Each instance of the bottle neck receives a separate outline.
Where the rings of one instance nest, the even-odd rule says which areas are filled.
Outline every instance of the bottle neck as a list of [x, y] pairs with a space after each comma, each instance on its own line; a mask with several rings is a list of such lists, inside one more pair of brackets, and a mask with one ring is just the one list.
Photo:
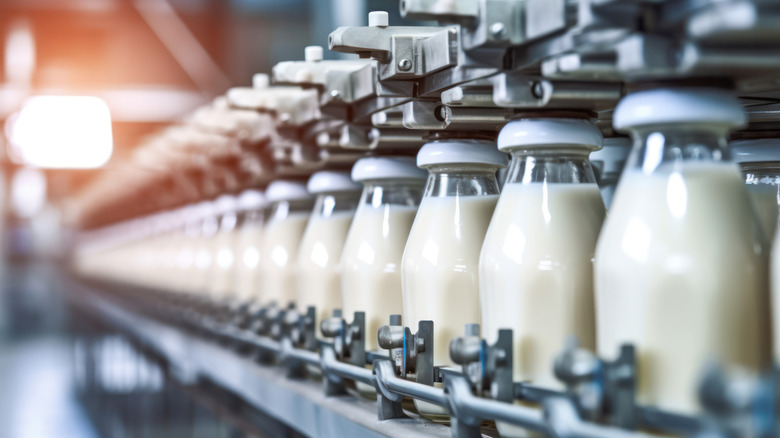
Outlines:
[[384, 181], [368, 181], [364, 182], [364, 188], [361, 197], [360, 205], [364, 204], [373, 208], [377, 208], [383, 205], [397, 205], [413, 207], [418, 206], [422, 196], [424, 185], [422, 181]]
[[291, 201], [278, 201], [273, 203], [269, 217], [269, 221], [274, 221], [274, 222], [283, 220], [294, 214], [309, 214], [312, 208], [313, 202], [312, 200], [293, 200]]
[[745, 179], [745, 183], [749, 185], [771, 185], [780, 186], [780, 162], [755, 162], [753, 163], [741, 163], [740, 166]]
[[235, 230], [238, 222], [238, 214], [235, 212], [228, 212], [220, 216], [219, 222], [219, 232], [224, 233], [229, 233]]
[[245, 211], [239, 214], [238, 219], [238, 227], [242, 228], [245, 227], [259, 227], [263, 225], [265, 218], [265, 209], [259, 209], [257, 210], [253, 210]]
[[428, 197], [471, 196], [499, 195], [499, 188], [496, 176], [497, 167], [477, 166], [473, 167], [435, 166], [430, 168], [423, 196]]
[[360, 200], [360, 192], [344, 192], [319, 194], [316, 199], [312, 213], [312, 217], [318, 217], [327, 218], [339, 213], [347, 213], [354, 212]]
[[512, 151], [509, 169], [506, 177], [505, 184], [517, 183], [521, 184], [540, 183], [596, 183], [595, 175], [588, 156], [592, 148], [578, 147], [549, 146], [542, 148], [535, 148]]
[[658, 129], [651, 129], [633, 132], [634, 145], [626, 167], [630, 169], [636, 169], [647, 175], [659, 172], [666, 172], [674, 170], [681, 165], [691, 162], [707, 163], [730, 162], [730, 157], [726, 148], [726, 131], [715, 131], [711, 129], [686, 129], [677, 127], [662, 130]]

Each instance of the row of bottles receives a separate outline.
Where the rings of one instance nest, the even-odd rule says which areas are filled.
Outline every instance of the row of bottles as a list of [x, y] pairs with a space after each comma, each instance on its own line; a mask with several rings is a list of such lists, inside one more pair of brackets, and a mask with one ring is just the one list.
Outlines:
[[[663, 89], [632, 93], [621, 102], [614, 115], [614, 128], [631, 132], [634, 145], [607, 213], [589, 157], [605, 143], [587, 114], [525, 118], [508, 122], [494, 144], [486, 139], [443, 137], [424, 145], [415, 160], [404, 157], [372, 157], [360, 159], [349, 173], [337, 171], [316, 172], [306, 184], [281, 179], [268, 185], [263, 195], [251, 190], [235, 199], [225, 197], [158, 217], [151, 238], [139, 239], [124, 231], [126, 243], [84, 246], [76, 265], [82, 273], [259, 306], [316, 305], [319, 321], [337, 309], [366, 312], [368, 334], [374, 334], [390, 314], [403, 313], [406, 326], [428, 319], [435, 321], [435, 365], [451, 366], [447, 347], [467, 323], [480, 323], [490, 343], [502, 327], [514, 332], [514, 379], [560, 390], [551, 365], [570, 335], [605, 358], [615, 357], [621, 343], [632, 342], [639, 352], [640, 402], [681, 413], [697, 412], [696, 383], [704, 364], [711, 359], [756, 374], [770, 365], [769, 235], [777, 222], [777, 179], [767, 183], [767, 166], [758, 166], [747, 178], [761, 179], [763, 197], [753, 202], [725, 143], [729, 131], [744, 124], [746, 118], [736, 99], [717, 90]], [[509, 164], [501, 190], [495, 173]], [[424, 414], [439, 414], [434, 407], [417, 405]], [[374, 336], [368, 337], [367, 348], [377, 348]], [[614, 169], [596, 166], [603, 176]], [[142, 219], [124, 227], [145, 225]], [[763, 226], [755, 213], [763, 211]]]

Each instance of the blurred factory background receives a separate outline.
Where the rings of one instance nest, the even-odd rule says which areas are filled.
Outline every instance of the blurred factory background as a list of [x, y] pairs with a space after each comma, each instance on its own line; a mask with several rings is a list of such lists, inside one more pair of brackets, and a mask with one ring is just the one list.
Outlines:
[[[105, 418], [102, 424], [94, 425], [76, 402], [71, 379], [73, 363], [66, 329], [72, 322], [64, 314], [55, 266], [61, 256], [59, 218], [66, 199], [97, 175], [125, 159], [146, 135], [184, 116], [234, 85], [250, 84], [253, 73], [270, 71], [272, 65], [282, 60], [302, 59], [304, 47], [312, 43], [326, 45], [328, 34], [339, 25], [363, 25], [368, 10], [388, 10], [393, 24], [401, 24], [396, 0], [0, 0], [0, 114], [6, 134], [0, 138], [0, 196], [3, 258], [0, 297], [0, 437], [72, 437], [117, 436], [122, 427], [111, 429], [121, 419]], [[148, 370], [128, 359], [134, 368], [110, 374], [133, 390], [137, 385], [159, 385], [159, 376], [150, 364]], [[33, 96], [93, 96], [102, 100], [85, 100], [78, 114], [58, 110], [57, 101], [28, 100]], [[198, 428], [204, 436], [230, 436], [218, 418], [201, 415], [213, 428]], [[110, 115], [110, 131], [85, 133], [79, 126], [91, 125], [105, 117], [106, 105]], [[93, 148], [83, 146], [84, 156], [74, 156], [67, 148], [68, 134], [80, 142], [96, 142]], [[106, 347], [107, 354], [132, 356], [132, 349], [119, 341]], [[143, 401], [143, 396], [128, 397], [116, 403], [138, 403], [145, 407], [138, 416], [160, 408]], [[173, 436], [173, 430], [131, 430], [132, 436]], [[192, 407], [182, 416], [196, 416], [198, 407]], [[325, 51], [326, 59], [340, 54]], [[166, 397], [177, 397], [173, 389]]]

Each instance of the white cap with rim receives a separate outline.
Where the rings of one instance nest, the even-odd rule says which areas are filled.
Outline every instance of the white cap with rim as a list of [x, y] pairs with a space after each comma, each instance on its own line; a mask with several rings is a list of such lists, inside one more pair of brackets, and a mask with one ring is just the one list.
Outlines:
[[246, 189], [238, 196], [237, 203], [238, 211], [246, 211], [259, 210], [263, 208], [267, 205], [265, 197], [262, 191], [254, 189]]
[[738, 163], [757, 162], [780, 162], [780, 139], [763, 138], [765, 139], [756, 139], [738, 140], [728, 143], [730, 148], [733, 161]]
[[418, 153], [417, 158], [417, 166], [421, 168], [427, 168], [432, 166], [445, 164], [458, 165], [472, 165], [476, 164], [488, 167], [499, 168], [506, 167], [508, 160], [507, 155], [496, 148], [493, 142], [474, 140], [443, 140], [425, 144]]
[[383, 180], [413, 180], [424, 181], [427, 177], [427, 172], [417, 167], [413, 157], [366, 157], [358, 160], [353, 167], [351, 174], [352, 180], [357, 182]]
[[677, 88], [669, 88], [635, 92], [621, 99], [615, 110], [613, 117], [614, 128], [618, 130], [633, 130], [668, 125], [689, 125], [698, 127], [724, 131], [745, 125], [746, 121], [746, 116], [745, 112], [734, 95], [728, 91], [717, 89]]
[[603, 138], [599, 129], [587, 119], [555, 118], [530, 118], [510, 122], [500, 131], [497, 142], [499, 150], [508, 152], [514, 149], [520, 149], [541, 146], [583, 146], [594, 150], [602, 147]]
[[308, 181], [306, 188], [310, 193], [315, 194], [329, 193], [348, 192], [358, 191], [362, 190], [362, 186], [352, 180], [349, 173], [345, 171], [320, 171], [313, 174]]
[[305, 183], [300, 181], [282, 180], [277, 180], [269, 184], [265, 192], [265, 197], [268, 203], [272, 203], [285, 201], [312, 200], [312, 195], [307, 191]]

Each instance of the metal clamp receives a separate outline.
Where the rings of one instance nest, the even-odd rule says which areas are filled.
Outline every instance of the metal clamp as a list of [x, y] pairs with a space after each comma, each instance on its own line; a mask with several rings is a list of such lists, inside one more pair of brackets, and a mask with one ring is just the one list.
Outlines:
[[394, 363], [397, 374], [404, 378], [409, 374], [415, 374], [416, 382], [428, 385], [433, 385], [435, 377], [433, 359], [433, 321], [419, 321], [417, 333], [413, 334], [409, 328], [401, 325], [401, 315], [390, 315], [390, 325], [381, 326], [378, 333], [378, 343], [381, 348], [389, 350], [390, 359]]
[[467, 324], [465, 328], [465, 336], [452, 340], [450, 344], [450, 358], [457, 364], [461, 365], [463, 374], [468, 380], [473, 392], [480, 395], [487, 391], [492, 399], [507, 402], [512, 402], [514, 398], [512, 375], [513, 371], [513, 362], [512, 331], [507, 329], [499, 330], [497, 342], [490, 346], [480, 336], [480, 329], [478, 324]]
[[365, 312], [355, 312], [354, 317], [351, 323], [347, 323], [345, 319], [341, 318], [341, 310], [334, 310], [334, 317], [322, 320], [320, 326], [322, 334], [326, 337], [334, 339], [333, 349], [338, 359], [344, 362], [347, 362], [357, 366], [364, 366], [366, 362], [365, 335]]
[[629, 429], [635, 428], [639, 420], [639, 414], [635, 399], [637, 379], [635, 351], [633, 345], [623, 345], [617, 358], [613, 361], [602, 360], [590, 351], [578, 348], [577, 341], [573, 338], [555, 361], [554, 368], [556, 377], [566, 384], [569, 391], [574, 397], [577, 407], [585, 419], [593, 421], [605, 419], [614, 426]]

